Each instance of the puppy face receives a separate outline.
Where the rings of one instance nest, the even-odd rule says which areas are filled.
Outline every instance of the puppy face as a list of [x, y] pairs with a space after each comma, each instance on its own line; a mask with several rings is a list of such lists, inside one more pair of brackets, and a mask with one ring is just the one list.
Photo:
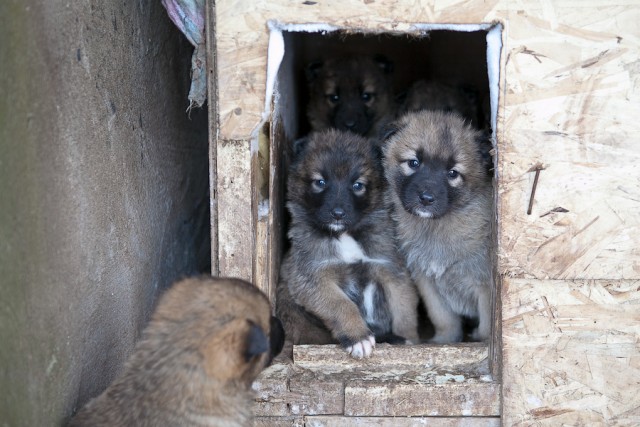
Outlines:
[[389, 61], [381, 57], [374, 58], [363, 56], [330, 59], [323, 63], [313, 63], [307, 69], [310, 97], [307, 113], [311, 125], [314, 130], [321, 130], [330, 128], [357, 133], [361, 135], [367, 135], [381, 118], [391, 113], [393, 102], [390, 84], [388, 80], [392, 67]]
[[331, 130], [313, 133], [307, 138], [298, 142], [298, 153], [291, 169], [288, 181], [288, 207], [295, 220], [310, 224], [319, 231], [331, 234], [357, 230], [363, 217], [382, 203], [380, 187], [381, 177], [381, 169], [375, 149], [367, 139], [351, 133]]
[[489, 178], [484, 167], [481, 152], [480, 135], [455, 114], [432, 111], [422, 111], [405, 115], [388, 130], [384, 145], [385, 161], [385, 175], [391, 187], [395, 203], [400, 205], [410, 214], [425, 218], [439, 218], [451, 211], [468, 203], [472, 198], [475, 190], [486, 183]]

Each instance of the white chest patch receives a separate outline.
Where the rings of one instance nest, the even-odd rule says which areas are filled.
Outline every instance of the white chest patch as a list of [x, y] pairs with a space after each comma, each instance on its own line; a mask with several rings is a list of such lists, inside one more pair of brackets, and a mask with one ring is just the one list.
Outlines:
[[362, 261], [366, 263], [369, 259], [364, 253], [362, 248], [359, 243], [355, 241], [355, 239], [347, 233], [343, 233], [335, 242], [336, 249], [338, 257], [340, 257], [343, 262], [350, 263], [354, 263]]
[[365, 288], [363, 292], [363, 303], [364, 309], [366, 316], [366, 322], [370, 324], [374, 322], [375, 318], [375, 307], [374, 300], [377, 288], [375, 284], [369, 283]]

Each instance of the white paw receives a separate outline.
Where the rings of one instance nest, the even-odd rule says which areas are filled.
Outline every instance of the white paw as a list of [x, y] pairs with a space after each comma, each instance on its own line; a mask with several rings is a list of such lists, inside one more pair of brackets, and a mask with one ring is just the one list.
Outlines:
[[346, 348], [346, 350], [351, 356], [355, 358], [362, 359], [363, 357], [367, 358], [371, 355], [376, 343], [374, 335], [369, 337]]

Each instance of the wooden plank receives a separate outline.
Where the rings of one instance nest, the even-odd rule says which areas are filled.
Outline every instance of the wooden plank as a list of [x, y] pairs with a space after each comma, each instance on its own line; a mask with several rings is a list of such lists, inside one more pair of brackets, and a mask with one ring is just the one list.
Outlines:
[[378, 344], [375, 349], [371, 358], [358, 360], [351, 357], [337, 345], [295, 345], [293, 351], [293, 357], [296, 365], [305, 369], [335, 372], [362, 370], [370, 371], [375, 370], [387, 370], [391, 367], [398, 369], [402, 367], [414, 370], [438, 368], [443, 369], [452, 369], [456, 367], [474, 364], [478, 366], [482, 365], [487, 373], [488, 347], [482, 343], [462, 343], [450, 345], [427, 345], [395, 346], [387, 344]]
[[595, 425], [638, 425], [640, 421], [640, 304], [640, 281], [545, 281], [518, 279], [505, 279], [503, 314], [504, 368], [503, 409], [505, 425], [523, 424], [550, 425], [570, 424]]
[[219, 257], [218, 246], [218, 208], [217, 185], [217, 142], [218, 120], [217, 81], [216, 57], [214, 48], [216, 45], [216, 29], [215, 14], [212, 0], [206, 0], [206, 18], [205, 33], [207, 49], [206, 55], [207, 65], [207, 101], [208, 117], [209, 169], [210, 211], [211, 260], [211, 274], [215, 276], [219, 275], [219, 265], [218, 261]]
[[289, 377], [291, 373], [290, 365], [277, 363], [264, 370], [252, 384], [252, 389], [255, 395], [253, 411], [255, 415], [268, 417], [289, 416], [290, 414], [289, 404], [299, 399], [299, 396], [292, 395], [289, 391]]
[[345, 397], [344, 382], [340, 376], [328, 376], [308, 371], [303, 372], [290, 378], [290, 392], [294, 395], [298, 395], [299, 399], [289, 405], [291, 414], [296, 415], [323, 415], [344, 414]]
[[437, 372], [432, 375], [427, 374], [416, 377], [412, 383], [391, 383], [387, 381], [368, 381], [360, 380], [347, 383], [345, 390], [345, 415], [356, 416], [500, 416], [500, 385], [487, 378], [468, 378], [463, 375]]
[[256, 427], [303, 427], [306, 425], [304, 420], [300, 417], [295, 418], [291, 417], [261, 417], [257, 416], [259, 417], [255, 417], [253, 426]]
[[449, 417], [355, 417], [333, 416], [309, 416], [305, 418], [305, 426], [310, 427], [363, 427], [367, 426], [376, 427], [416, 427], [421, 426], [444, 427], [500, 427], [500, 418], [496, 417], [471, 418], [469, 417], [457, 417], [453, 418]]
[[[251, 161], [252, 179], [252, 220], [255, 225], [255, 249], [252, 282], [268, 296], [272, 297], [270, 274], [271, 270], [270, 253], [269, 206], [270, 170], [269, 166], [270, 158], [269, 153], [270, 149], [269, 128], [268, 123], [258, 132], [256, 153], [252, 151]], [[272, 294], [275, 295], [275, 289]]]
[[255, 234], [252, 209], [251, 155], [248, 141], [233, 141], [223, 140], [218, 142], [217, 156], [218, 233], [219, 263], [220, 275], [241, 278], [249, 281], [253, 280], [253, 261]]

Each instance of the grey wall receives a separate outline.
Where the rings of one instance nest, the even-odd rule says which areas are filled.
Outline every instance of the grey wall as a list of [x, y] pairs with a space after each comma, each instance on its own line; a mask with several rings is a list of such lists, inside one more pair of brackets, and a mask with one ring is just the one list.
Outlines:
[[63, 424], [75, 408], [100, 391], [112, 380], [127, 357], [156, 300], [157, 293], [178, 277], [208, 269], [209, 247], [206, 115], [202, 112], [186, 116], [191, 47], [171, 24], [159, 1], [104, 2], [99, 0], [67, 1], [3, 0], [0, 4], [0, 426], [42, 426]]

